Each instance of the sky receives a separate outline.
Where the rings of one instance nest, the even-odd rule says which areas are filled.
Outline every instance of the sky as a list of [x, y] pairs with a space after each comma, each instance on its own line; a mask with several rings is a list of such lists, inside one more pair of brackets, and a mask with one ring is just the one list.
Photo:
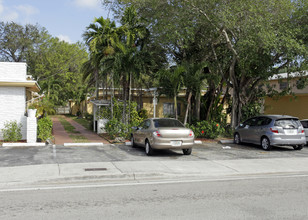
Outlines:
[[53, 36], [70, 43], [75, 43], [79, 41], [83, 42], [82, 35], [85, 31], [87, 26], [94, 21], [94, 18], [102, 16], [105, 18], [112, 18], [111, 12], [103, 7], [101, 0], [0, 0], [0, 21], [9, 22], [13, 21], [21, 25], [30, 24], [38, 24], [41, 26], [46, 28], [49, 33]]

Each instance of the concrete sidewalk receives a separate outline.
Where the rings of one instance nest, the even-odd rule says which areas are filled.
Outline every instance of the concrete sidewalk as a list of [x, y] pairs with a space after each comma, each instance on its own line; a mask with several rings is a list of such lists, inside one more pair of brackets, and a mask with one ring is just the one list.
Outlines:
[[132, 180], [179, 179], [184, 178], [188, 179], [205, 178], [222, 177], [226, 176], [231, 177], [243, 177], [244, 175], [277, 174], [308, 174], [308, 158], [305, 157], [301, 158], [286, 158], [254, 159], [224, 160], [202, 161], [128, 161], [109, 162], [87, 163], [79, 163], [36, 165], [9, 167], [0, 167], [0, 188], [4, 189], [20, 185], [56, 183], [66, 183], [80, 181], [90, 181], [94, 180], [98, 181], [123, 180], [127, 181]]

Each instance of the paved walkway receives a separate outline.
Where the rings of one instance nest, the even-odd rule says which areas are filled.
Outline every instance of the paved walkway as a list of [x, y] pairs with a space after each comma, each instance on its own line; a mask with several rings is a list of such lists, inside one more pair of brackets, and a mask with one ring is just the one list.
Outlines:
[[86, 129], [86, 128], [81, 125], [70, 118], [62, 115], [60, 116], [55, 116], [51, 117], [51, 118], [53, 122], [53, 134], [55, 138], [55, 144], [58, 145], [62, 145], [65, 143], [74, 143], [74, 141], [69, 137], [69, 133], [66, 132], [64, 128], [60, 122], [58, 117], [62, 117], [66, 120], [73, 126], [75, 127], [75, 130], [80, 132], [79, 135], [81, 135], [87, 138], [89, 143], [100, 143], [109, 144], [109, 142], [95, 133]]

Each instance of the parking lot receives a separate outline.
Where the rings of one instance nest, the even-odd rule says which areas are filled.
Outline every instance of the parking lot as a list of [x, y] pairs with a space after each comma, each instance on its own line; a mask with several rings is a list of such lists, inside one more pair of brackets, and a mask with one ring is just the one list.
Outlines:
[[105, 162], [120, 161], [133, 161], [170, 160], [187, 161], [210, 160], [225, 160], [248, 159], [286, 158], [291, 157], [308, 157], [308, 146], [305, 146], [301, 151], [294, 150], [293, 147], [275, 147], [270, 151], [264, 151], [260, 146], [254, 145], [248, 145], [222, 144], [211, 142], [206, 142], [206, 143], [195, 145], [191, 155], [183, 155], [182, 150], [162, 150], [156, 151], [154, 155], [149, 157], [145, 155], [144, 148], [138, 147], [134, 148], [128, 145], [120, 144], [97, 146], [64, 147], [60, 145], [56, 146], [49, 145], [44, 147], [20, 147], [0, 148], [0, 167], [15, 166], [41, 164], [68, 163]]

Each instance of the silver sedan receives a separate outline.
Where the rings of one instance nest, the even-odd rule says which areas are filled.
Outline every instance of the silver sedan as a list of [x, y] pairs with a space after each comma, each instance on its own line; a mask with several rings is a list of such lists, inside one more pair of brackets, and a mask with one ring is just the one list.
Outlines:
[[192, 130], [186, 127], [179, 121], [175, 119], [167, 118], [152, 118], [144, 121], [137, 127], [134, 127], [131, 136], [131, 142], [132, 146], [136, 146], [136, 145], [145, 147], [145, 151], [147, 155], [152, 155], [154, 149], [182, 149], [184, 155], [190, 155], [194, 144], [194, 134]]

